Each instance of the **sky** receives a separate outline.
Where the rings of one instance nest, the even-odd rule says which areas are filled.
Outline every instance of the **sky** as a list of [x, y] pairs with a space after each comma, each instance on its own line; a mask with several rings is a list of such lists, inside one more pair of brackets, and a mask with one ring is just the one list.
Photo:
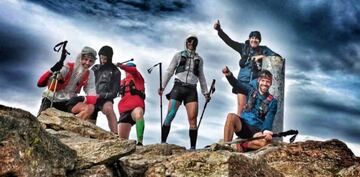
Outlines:
[[[216, 91], [206, 109], [199, 132], [198, 148], [216, 142], [223, 137], [223, 127], [227, 113], [236, 111], [236, 97], [231, 92], [231, 88], [222, 74], [221, 69], [226, 65], [236, 74], [239, 70], [238, 62], [240, 58], [239, 54], [221, 41], [213, 27], [215, 21], [220, 20], [222, 28], [231, 38], [239, 42], [245, 42], [250, 31], [259, 30], [262, 35], [261, 45], [266, 45], [286, 59], [284, 129], [298, 129], [301, 135], [298, 141], [311, 138], [320, 140], [338, 139], [346, 143], [356, 155], [360, 156], [360, 66], [360, 3], [355, 0], [336, 0], [332, 1], [320, 0], [279, 1], [261, 0], [247, 1], [226, 0], [222, 1], [210, 0], [197, 1], [185, 0], [152, 0], [64, 1], [54, 0], [33, 1], [5, 0], [0, 2], [0, 104], [24, 109], [36, 115], [39, 107], [43, 89], [36, 86], [37, 79], [59, 59], [60, 55], [52, 50], [54, 45], [65, 40], [69, 41], [67, 47], [71, 55], [67, 57], [67, 61], [72, 61], [84, 46], [90, 46], [97, 50], [106, 44], [112, 46], [114, 50], [113, 62], [119, 62], [134, 58], [138, 68], [144, 77], [147, 97], [146, 103], [144, 144], [160, 143], [160, 124], [159, 97], [157, 93], [159, 83], [158, 68], [148, 75], [146, 69], [159, 62], [163, 63], [164, 72], [175, 53], [184, 49], [184, 39], [192, 33], [200, 39], [197, 51], [204, 60], [205, 74], [209, 86], [213, 78], [217, 80]], [[181, 106], [173, 122], [168, 142], [189, 148], [188, 123], [184, 106]], [[108, 130], [106, 117], [99, 113], [97, 125]], [[204, 98], [199, 96], [199, 117], [204, 104]], [[167, 101], [163, 99], [163, 117], [167, 111]], [[172, 80], [166, 88], [165, 93], [169, 92], [172, 87]], [[114, 108], [118, 116], [117, 105], [120, 98], [116, 98]], [[129, 138], [136, 139], [134, 127]]]

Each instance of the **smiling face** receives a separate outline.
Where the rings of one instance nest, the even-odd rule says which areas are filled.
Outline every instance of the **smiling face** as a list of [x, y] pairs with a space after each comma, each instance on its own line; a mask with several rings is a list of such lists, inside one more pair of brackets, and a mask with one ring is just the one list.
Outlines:
[[253, 49], [254, 48], [258, 47], [260, 43], [260, 39], [256, 38], [258, 37], [252, 36], [249, 38], [250, 45]]
[[91, 55], [87, 54], [83, 54], [81, 57], [81, 65], [82, 65], [84, 69], [88, 69], [94, 64], [95, 60], [95, 58]]
[[270, 77], [260, 77], [259, 79], [258, 77], [259, 89], [259, 90], [261, 94], [268, 92], [270, 87], [272, 84], [272, 78]]

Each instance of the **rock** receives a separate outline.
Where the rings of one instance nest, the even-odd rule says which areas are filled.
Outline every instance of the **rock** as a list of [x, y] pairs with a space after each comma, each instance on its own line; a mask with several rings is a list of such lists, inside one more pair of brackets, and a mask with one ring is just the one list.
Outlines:
[[98, 165], [91, 167], [92, 168], [82, 170], [78, 170], [69, 174], [68, 177], [115, 177], [112, 170], [104, 165]]
[[77, 133], [85, 137], [93, 138], [101, 140], [110, 139], [115, 139], [119, 138], [115, 134], [102, 129], [94, 124], [87, 121], [84, 121], [80, 119], [75, 117], [74, 114], [60, 111], [54, 108], [49, 108], [41, 113], [38, 118], [38, 120], [42, 123], [46, 125], [46, 127], [51, 129], [58, 130], [66, 130], [72, 132]]
[[154, 165], [155, 164], [160, 163], [174, 156], [174, 155], [178, 155], [186, 152], [186, 151], [185, 147], [181, 147], [176, 145], [168, 144], [154, 144], [156, 145], [152, 145], [138, 146], [137, 147], [136, 151], [132, 154], [128, 156], [123, 157], [120, 159], [121, 165], [124, 171], [127, 175], [127, 176], [136, 177], [144, 176], [145, 173], [148, 168], [149, 167]]
[[170, 158], [166, 161], [161, 163], [156, 164], [148, 169], [145, 174], [145, 176], [150, 177], [165, 176], [188, 177], [204, 177], [202, 176], [212, 177], [227, 176], [232, 177], [239, 176], [237, 177], [245, 176], [243, 177], [258, 176], [264, 176], [281, 177], [282, 175], [281, 173], [272, 168], [263, 161], [256, 161], [246, 157], [240, 153], [233, 153], [226, 151], [218, 151], [214, 152], [204, 151], [199, 151], [197, 152], [188, 152], [181, 155]]
[[291, 144], [284, 144], [278, 147], [272, 148], [268, 148], [265, 152], [259, 153], [253, 158], [258, 159], [264, 159], [269, 165], [277, 170], [286, 176], [334, 176], [342, 169], [347, 168], [355, 164], [355, 162], [360, 162], [358, 158], [356, 158], [350, 149], [342, 142], [338, 140], [331, 140], [323, 142], [317, 141], [313, 141], [299, 142]]
[[11, 108], [0, 105], [0, 176], [66, 176], [67, 171], [72, 170], [75, 165], [76, 152], [65, 145], [45, 131], [35, 117], [28, 112], [19, 109]]
[[[106, 177], [119, 176], [129, 176], [133, 177], [142, 176], [175, 176], [179, 177], [186, 176], [205, 176], [209, 177], [216, 176], [244, 176], [248, 177], [257, 176], [273, 177], [288, 176], [294, 177], [301, 176], [323, 176], [356, 177], [360, 176], [360, 158], [356, 157], [344, 143], [338, 140], [297, 142], [292, 144], [277, 142], [258, 150], [244, 153], [235, 153], [231, 147], [214, 144], [208, 148], [194, 151], [188, 151], [183, 147], [170, 144], [160, 144], [140, 146], [135, 146], [135, 141], [121, 141], [113, 134], [99, 128], [92, 124], [77, 118], [72, 114], [61, 112], [54, 109], [49, 109], [42, 113], [39, 118], [43, 124], [29, 113], [21, 110], [0, 106], [0, 176], [55, 176], [59, 177], [92, 176]], [[49, 128], [44, 131], [43, 127]]]
[[349, 168], [343, 169], [338, 173], [338, 176], [345, 177], [359, 177], [360, 175], [360, 164], [355, 164], [357, 165], [350, 166]]
[[[91, 167], [95, 165], [106, 164], [112, 164], [120, 158], [124, 156], [128, 155], [134, 152], [136, 148], [135, 141], [114, 139], [105, 139], [101, 140], [87, 137], [84, 137], [80, 134], [63, 130], [56, 131], [51, 129], [47, 129], [48, 132], [52, 134], [56, 137], [60, 139], [60, 141], [69, 147], [77, 152], [77, 157], [75, 169], [86, 169]], [[69, 124], [76, 124], [72, 122], [81, 122], [84, 120], [77, 120], [76, 118], [70, 119], [67, 120]], [[45, 119], [48, 117], [44, 117], [43, 121], [49, 122]]]

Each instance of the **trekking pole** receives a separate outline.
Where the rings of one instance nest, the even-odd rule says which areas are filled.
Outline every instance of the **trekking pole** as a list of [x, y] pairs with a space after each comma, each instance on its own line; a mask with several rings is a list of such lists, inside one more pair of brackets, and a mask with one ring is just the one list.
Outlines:
[[[154, 67], [159, 66], [159, 81], [160, 79], [159, 88], [161, 90], [163, 90], [162, 85], [162, 63], [160, 62], [158, 63], [147, 69], [147, 70], [150, 75]], [[160, 126], [161, 133], [162, 135], [162, 131], [163, 117], [163, 113], [162, 109], [163, 111], [162, 107], [163, 109], [162, 100], [162, 93], [160, 96], [160, 122], [161, 128]]]
[[132, 58], [131, 59], [121, 62], [116, 63], [116, 65], [121, 65], [128, 62], [133, 61], [135, 60]]
[[[59, 61], [59, 62], [63, 63], [65, 60], [67, 55], [71, 55], [70, 54], [66, 49], [66, 46], [68, 41], [64, 41], [55, 45], [53, 49], [55, 52], [59, 52], [62, 49], [61, 57]], [[51, 100], [50, 109], [53, 105], [53, 104], [55, 96], [58, 83], [58, 77], [60, 73], [61, 72], [58, 71], [54, 72], [54, 75], [50, 85], [50, 89], [53, 87], [54, 81], [55, 83], [53, 91], [53, 94]]]
[[209, 92], [207, 94], [209, 97], [208, 101], [207, 99], [206, 101], [201, 115], [199, 122], [197, 126], [197, 128], [198, 130], [201, 123], [203, 116], [204, 113], [208, 103], [210, 101], [210, 95], [214, 93], [215, 91], [215, 84], [216, 80], [214, 79], [213, 79]]
[[[276, 133], [271, 136], [274, 137], [284, 137], [290, 135], [294, 135], [289, 139], [290, 143], [294, 142], [298, 133], [298, 130], [288, 130], [288, 131]], [[261, 136], [257, 137], [254, 137], [246, 139], [236, 139], [230, 142], [226, 142], [223, 144], [229, 144], [240, 143], [256, 140], [263, 139], [267, 136]]]

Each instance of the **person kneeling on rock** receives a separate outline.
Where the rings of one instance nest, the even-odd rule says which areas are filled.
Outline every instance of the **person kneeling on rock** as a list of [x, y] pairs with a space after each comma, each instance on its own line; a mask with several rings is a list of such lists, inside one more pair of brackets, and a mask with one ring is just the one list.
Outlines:
[[252, 149], [258, 149], [270, 143], [272, 139], [273, 132], [271, 131], [274, 118], [277, 111], [277, 100], [269, 93], [269, 89], [272, 84], [272, 75], [270, 71], [266, 70], [262, 70], [259, 74], [256, 86], [249, 84], [238, 82], [229, 69], [226, 66], [222, 71], [236, 92], [241, 93], [247, 95], [247, 103], [241, 115], [241, 117], [234, 113], [228, 113], [224, 129], [224, 143], [232, 141], [234, 132], [239, 138], [246, 139], [254, 137], [264, 136], [266, 138], [252, 141], [248, 141], [237, 145], [236, 150], [240, 152], [246, 151]]
[[[94, 64], [96, 57], [96, 51], [89, 47], [84, 47], [81, 52], [77, 57], [75, 63], [69, 62], [64, 65], [62, 61], [57, 62], [50, 70], [45, 72], [39, 79], [37, 83], [38, 87], [43, 87], [47, 86], [47, 88], [43, 93], [42, 103], [40, 107], [39, 114], [43, 111], [52, 106], [57, 109], [62, 111], [74, 113], [78, 117], [84, 120], [89, 120], [94, 110], [94, 105], [97, 99], [95, 87], [95, 80], [93, 71], [88, 69]], [[81, 90], [82, 87], [87, 96], [79, 96], [77, 95]], [[56, 76], [58, 78], [53, 78]]]
[[121, 139], [128, 139], [132, 125], [136, 124], [137, 136], [137, 145], [142, 145], [143, 141], [143, 137], [145, 124], [143, 116], [145, 108], [145, 91], [144, 80], [142, 76], [138, 71], [134, 63], [128, 63], [126, 64], [120, 64], [116, 65], [126, 72], [126, 76], [121, 82], [121, 95], [122, 97], [118, 105], [120, 116], [118, 123], [118, 134]]

